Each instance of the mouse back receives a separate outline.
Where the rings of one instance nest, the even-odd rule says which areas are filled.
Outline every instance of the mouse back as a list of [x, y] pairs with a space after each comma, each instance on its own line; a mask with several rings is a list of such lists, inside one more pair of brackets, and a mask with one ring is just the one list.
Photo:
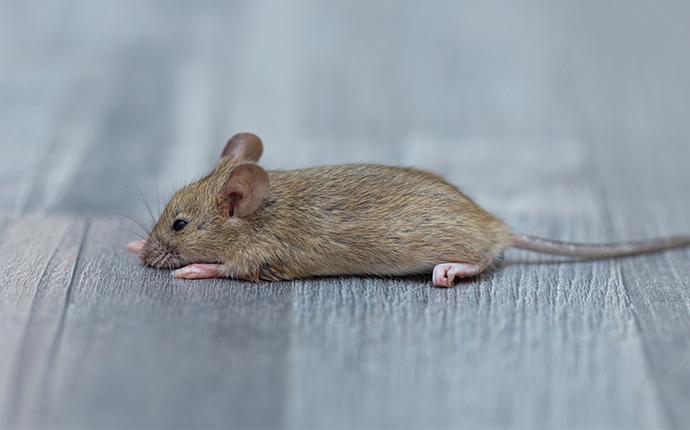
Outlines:
[[460, 261], [476, 263], [495, 259], [510, 242], [510, 229], [502, 222], [484, 210], [456, 188], [435, 174], [416, 169], [362, 164], [329, 166], [289, 171], [269, 171], [271, 187], [266, 197], [272, 208], [263, 214], [272, 219], [281, 219], [275, 225], [284, 241], [292, 241], [291, 237], [298, 237], [300, 242], [309, 241], [307, 248], [317, 250], [318, 256], [308, 256], [318, 262], [315, 266], [337, 266], [337, 272], [391, 274], [412, 273], [427, 270], [440, 261]]

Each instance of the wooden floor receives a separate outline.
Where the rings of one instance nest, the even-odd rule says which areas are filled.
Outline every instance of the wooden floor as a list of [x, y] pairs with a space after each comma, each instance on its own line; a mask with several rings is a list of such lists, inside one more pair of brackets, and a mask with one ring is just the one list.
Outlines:
[[690, 232], [690, 4], [683, 2], [607, 1], [466, 2], [168, 1], [44, 1], [0, 2], [0, 277], [0, 428], [690, 428], [690, 253], [688, 249], [616, 261], [570, 262], [510, 251], [499, 269], [450, 290], [433, 288], [428, 277], [406, 279], [338, 278], [258, 285], [232, 281], [176, 281], [166, 272], [142, 268], [123, 248], [137, 226], [118, 213], [151, 222], [138, 193], [157, 211], [173, 189], [210, 169], [228, 136], [247, 129], [264, 137], [266, 167], [283, 168], [361, 161], [415, 166], [439, 172], [522, 233], [582, 241], [638, 239]]

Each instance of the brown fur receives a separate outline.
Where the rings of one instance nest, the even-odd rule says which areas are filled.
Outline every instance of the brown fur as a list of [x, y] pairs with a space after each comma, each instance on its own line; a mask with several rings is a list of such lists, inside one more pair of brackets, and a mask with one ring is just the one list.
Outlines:
[[[359, 164], [320, 167], [288, 171], [267, 171], [270, 184], [256, 211], [243, 218], [228, 215], [228, 195], [223, 192], [233, 169], [245, 160], [225, 156], [209, 175], [185, 187], [176, 193], [166, 207], [148, 240], [141, 257], [145, 264], [162, 268], [175, 268], [192, 263], [222, 263], [222, 275], [251, 280], [282, 280], [327, 275], [399, 275], [429, 272], [437, 263], [454, 262], [488, 265], [511, 243], [511, 233], [506, 225], [482, 209], [453, 186], [434, 174], [416, 169]], [[171, 227], [176, 218], [183, 218], [190, 224], [177, 233]]]

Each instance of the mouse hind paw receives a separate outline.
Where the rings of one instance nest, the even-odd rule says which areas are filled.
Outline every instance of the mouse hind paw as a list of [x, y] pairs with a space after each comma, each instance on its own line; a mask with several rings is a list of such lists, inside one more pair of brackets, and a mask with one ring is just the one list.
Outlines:
[[439, 287], [451, 287], [454, 285], [455, 279], [473, 277], [478, 275], [486, 268], [485, 264], [453, 263], [441, 263], [443, 264], [438, 264], [434, 267], [432, 277], [433, 285]]

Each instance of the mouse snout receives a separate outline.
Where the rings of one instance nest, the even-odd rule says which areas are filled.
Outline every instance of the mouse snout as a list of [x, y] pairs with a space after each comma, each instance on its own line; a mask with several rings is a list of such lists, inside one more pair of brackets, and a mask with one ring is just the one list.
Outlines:
[[151, 238], [146, 243], [140, 255], [140, 259], [143, 265], [161, 269], [176, 269], [185, 265], [185, 264], [175, 248], [164, 241]]

